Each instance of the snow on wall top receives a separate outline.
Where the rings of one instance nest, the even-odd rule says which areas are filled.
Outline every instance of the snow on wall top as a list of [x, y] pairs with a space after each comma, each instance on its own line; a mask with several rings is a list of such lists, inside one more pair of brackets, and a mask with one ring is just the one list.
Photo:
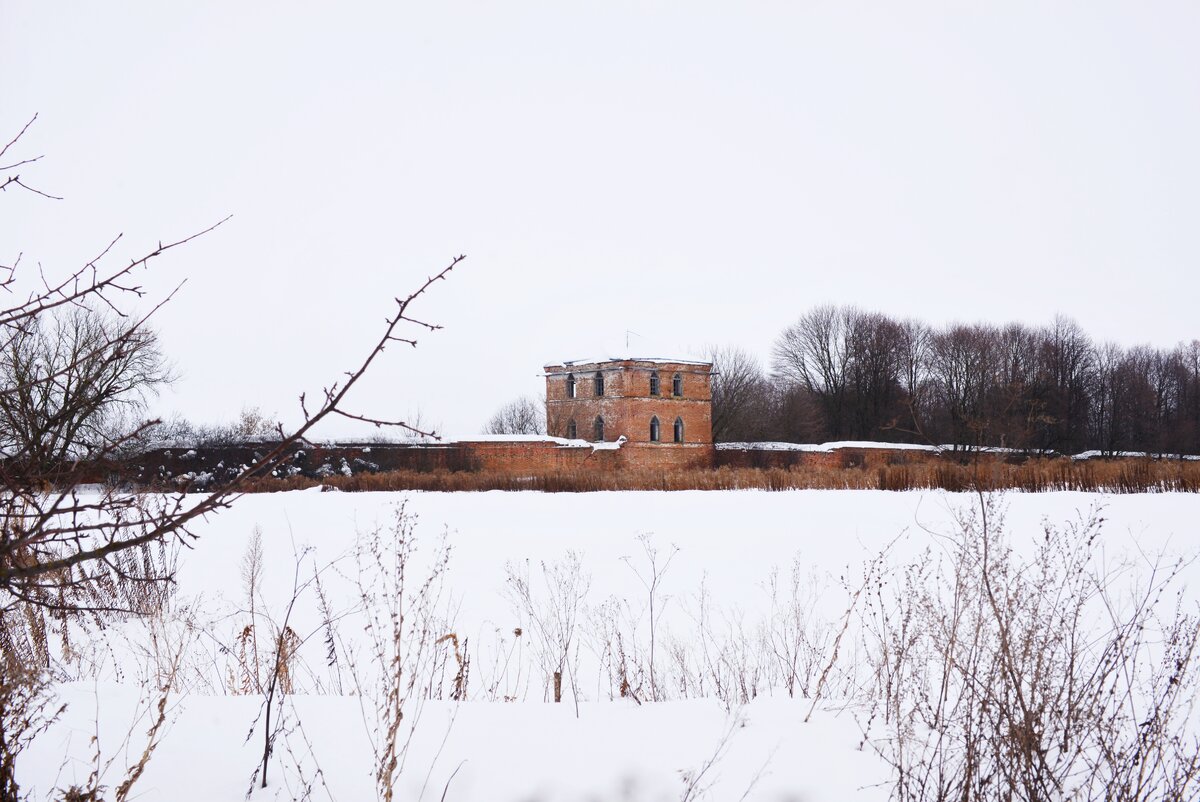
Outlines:
[[622, 434], [614, 441], [606, 441], [588, 444], [586, 442], [585, 445], [591, 445], [593, 452], [605, 450], [619, 450], [628, 439]]
[[819, 444], [802, 444], [782, 442], [752, 442], [718, 443], [715, 447], [719, 450], [760, 450], [783, 451], [827, 452], [839, 449], [875, 449], [908, 450], [934, 452], [941, 451], [939, 447], [927, 445], [857, 441], [838, 441]]
[[590, 448], [594, 451], [611, 450], [619, 450], [628, 439], [622, 434], [614, 441], [593, 442], [581, 439], [572, 439], [541, 435], [478, 435], [470, 438], [456, 441], [462, 443], [499, 443], [542, 442], [555, 444], [559, 447], [572, 448]]
[[1188, 461], [1200, 461], [1200, 455], [1185, 455], [1177, 454], [1124, 451], [1106, 452], [1098, 450], [1090, 450], [1072, 456], [1071, 460], [1086, 460], [1096, 458], [1164, 458]]
[[836, 441], [821, 444], [827, 450], [831, 450], [852, 448], [859, 449], [871, 449], [880, 448], [896, 450], [907, 450], [933, 452], [939, 451], [941, 447], [919, 444], [885, 443], [866, 441]]
[[[843, 449], [880, 450], [903, 450], [936, 453], [956, 450], [953, 444], [937, 445], [879, 442], [873, 441], [834, 441], [818, 444], [803, 444], [783, 442], [746, 442], [718, 443], [715, 447], [720, 450], [763, 450], [786, 451], [827, 452]], [[974, 451], [984, 453], [1018, 453], [1017, 449], [997, 447], [957, 446], [959, 451]]]
[[773, 451], [792, 451], [817, 452], [829, 450], [822, 444], [805, 444], [782, 442], [724, 442], [715, 444], [715, 450], [750, 450]]
[[543, 435], [506, 434], [504, 435], [476, 435], [454, 441], [464, 443], [501, 443], [542, 442], [552, 443], [565, 447], [589, 447], [593, 444], [583, 439], [572, 439]]
[[[1047, 455], [1051, 453], [992, 446], [957, 446], [950, 444], [935, 446], [931, 445], [860, 441], [836, 441], [818, 444], [805, 444], [782, 442], [732, 442], [715, 444], [716, 450], [798, 451], [826, 453], [841, 449], [884, 450], [905, 450], [937, 453], [957, 450], [984, 453], [1042, 453]], [[1200, 455], [1187, 455], [1128, 451], [1110, 452], [1091, 450], [1072, 456], [1071, 460], [1085, 460], [1099, 458], [1164, 458], [1191, 461], [1200, 461]]]

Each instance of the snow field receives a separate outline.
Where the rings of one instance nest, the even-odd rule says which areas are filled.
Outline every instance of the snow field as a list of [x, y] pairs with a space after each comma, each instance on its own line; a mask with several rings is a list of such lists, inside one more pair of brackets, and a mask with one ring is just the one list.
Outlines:
[[[766, 687], [747, 705], [697, 689], [665, 688], [666, 702], [642, 704], [615, 699], [588, 616], [612, 598], [625, 605], [630, 632], [648, 638], [645, 610], [646, 545], [671, 562], [660, 578], [657, 664], [668, 678], [672, 644], [696, 647], [702, 583], [710, 606], [709, 635], [714, 649], [735, 631], [754, 632], [774, 614], [767, 580], [776, 569], [783, 586], [796, 569], [804, 606], [826, 639], [846, 609], [848, 588], [862, 581], [863, 564], [887, 547], [893, 564], [943, 548], [957, 512], [978, 501], [970, 495], [860, 491], [601, 493], [346, 494], [313, 491], [248, 496], [197, 529], [201, 540], [180, 558], [178, 604], [190, 601], [204, 632], [191, 651], [187, 693], [172, 701], [176, 717], [137, 788], [143, 799], [243, 799], [261, 750], [261, 725], [248, 743], [245, 738], [263, 703], [260, 696], [229, 695], [230, 651], [247, 619], [240, 565], [252, 532], [261, 532], [264, 569], [259, 597], [269, 618], [280, 622], [292, 594], [298, 556], [308, 574], [317, 567], [333, 607], [347, 612], [355, 605], [357, 569], [351, 556], [360, 533], [388, 526], [401, 502], [416, 519], [417, 563], [428, 563], [443, 532], [452, 551], [439, 610], [472, 655], [467, 703], [429, 700], [420, 711], [395, 798], [456, 800], [679, 799], [693, 776], [717, 755], [699, 785], [707, 799], [762, 799], [887, 799], [886, 766], [866, 747], [857, 713], [825, 698], [805, 724], [812, 700], [789, 697], [780, 686]], [[320, 611], [311, 590], [301, 595], [289, 622], [305, 641], [295, 668], [296, 695], [288, 698], [292, 760], [278, 744], [271, 785], [253, 798], [291, 799], [321, 770], [311, 798], [364, 799], [373, 795], [370, 704], [327, 664]], [[64, 668], [67, 715], [39, 744], [21, 771], [41, 792], [87, 775], [96, 718], [102, 727], [101, 750], [117, 749], [142, 695], [136, 680], [154, 675], [144, 632], [130, 625], [93, 644], [93, 653]], [[1148, 554], [1195, 554], [1200, 495], [1012, 494], [1004, 497], [1005, 523], [1018, 548], [1039, 538], [1045, 524], [1078, 519], [1097, 507], [1105, 517], [1103, 559], [1145, 566]], [[530, 623], [506, 590], [506, 565], [527, 565], [535, 588], [543, 565], [561, 564], [568, 549], [578, 553], [589, 587], [571, 666], [580, 706], [568, 686], [563, 705], [543, 704], [548, 692]], [[369, 658], [358, 620], [349, 611], [337, 628], [345, 651]], [[138, 723], [130, 740], [130, 759], [141, 753], [145, 723]], [[1195, 561], [1184, 570], [1193, 605], [1199, 577]], [[827, 698], [847, 689], [845, 677], [831, 683]], [[117, 784], [125, 756], [118, 755], [109, 784]], [[180, 634], [178, 622], [167, 621], [162, 632]]]

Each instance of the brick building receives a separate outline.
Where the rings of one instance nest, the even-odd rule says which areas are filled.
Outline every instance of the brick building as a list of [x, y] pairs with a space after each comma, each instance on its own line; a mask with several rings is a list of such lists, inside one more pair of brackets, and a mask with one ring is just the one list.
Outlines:
[[665, 447], [712, 446], [711, 403], [711, 363], [663, 359], [628, 358], [600, 360], [576, 360], [545, 366], [547, 418], [547, 432], [553, 436], [609, 443], [623, 437], [630, 444], [651, 444]]

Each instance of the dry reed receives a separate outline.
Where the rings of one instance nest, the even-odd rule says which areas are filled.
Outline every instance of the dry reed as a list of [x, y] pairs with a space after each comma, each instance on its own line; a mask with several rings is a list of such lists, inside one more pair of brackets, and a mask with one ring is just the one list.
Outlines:
[[788, 468], [732, 468], [660, 470], [632, 470], [616, 472], [577, 470], [553, 471], [533, 474], [495, 471], [395, 471], [314, 479], [298, 476], [286, 479], [263, 478], [250, 482], [247, 492], [273, 492], [318, 487], [350, 492], [417, 490], [450, 492], [500, 490], [554, 492], [720, 490], [748, 490], [859, 489], [896, 491], [938, 489], [958, 492], [980, 490], [1017, 490], [1027, 492], [1074, 491], [1122, 493], [1172, 492], [1200, 492], [1200, 462], [1161, 460], [1103, 460], [1033, 459], [1017, 465], [991, 458], [966, 465], [942, 460], [905, 464], [841, 468], [808, 466]]

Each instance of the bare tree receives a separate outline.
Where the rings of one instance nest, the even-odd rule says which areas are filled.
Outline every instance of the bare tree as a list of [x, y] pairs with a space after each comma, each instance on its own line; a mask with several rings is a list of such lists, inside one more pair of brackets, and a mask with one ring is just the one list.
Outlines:
[[904, 332], [902, 326], [887, 316], [876, 312], [860, 312], [849, 317], [849, 344], [851, 358], [848, 367], [847, 415], [850, 428], [847, 433], [855, 437], [879, 439], [882, 433], [894, 429], [901, 407], [901, 374], [903, 359]]
[[528, 396], [522, 396], [502, 406], [489, 420], [485, 428], [485, 434], [496, 435], [541, 435], [546, 433], [545, 405]]
[[1091, 339], [1073, 319], [1060, 315], [1042, 333], [1039, 386], [1045, 402], [1047, 423], [1042, 428], [1042, 447], [1064, 450], [1070, 453], [1084, 448], [1083, 435], [1094, 363], [1095, 348]]
[[[381, 419], [345, 409], [349, 393], [391, 344], [418, 345], [414, 331], [435, 331], [440, 327], [411, 316], [411, 307], [465, 257], [458, 256], [406, 295], [399, 296], [375, 343], [312, 403], [303, 392], [298, 400], [304, 423], [289, 432], [278, 425], [277, 438], [248, 469], [219, 483], [207, 494], [144, 496], [114, 486], [97, 492], [80, 492], [76, 486], [94, 476], [95, 468], [156, 424], [150, 421], [113, 429], [114, 411], [130, 404], [168, 377], [148, 322], [169, 296], [141, 315], [133, 315], [132, 303], [145, 297], [137, 277], [161, 256], [219, 227], [222, 221], [195, 234], [160, 244], [126, 263], [115, 263], [111, 254], [119, 235], [88, 262], [55, 276], [39, 269], [33, 291], [17, 295], [21, 259], [0, 267], [0, 286], [17, 300], [0, 311], [0, 346], [5, 368], [0, 374], [6, 452], [0, 460], [0, 642], [6, 658], [28, 665], [22, 654], [8, 653], [10, 644], [26, 642], [24, 627], [51, 612], [57, 620], [100, 621], [105, 616], [139, 613], [137, 589], [170, 581], [174, 563], [163, 547], [195, 538], [191, 528], [202, 517], [231, 506], [249, 478], [276, 468], [324, 420], [338, 417], [415, 431], [406, 421]], [[28, 125], [0, 151], [0, 188], [18, 187], [51, 199], [16, 172], [40, 159], [7, 156], [28, 129]], [[7, 802], [18, 797], [12, 760], [24, 734], [6, 729], [0, 736], [0, 798]], [[39, 675], [35, 670], [23, 687], [36, 688]], [[6, 670], [0, 686], [18, 676]], [[0, 701], [23, 696], [5, 691]]]
[[931, 351], [931, 372], [939, 404], [946, 417], [944, 425], [951, 435], [955, 445], [972, 446], [986, 444], [991, 423], [988, 401], [993, 385], [997, 357], [996, 336], [994, 329], [981, 325], [955, 325], [933, 336]]
[[[9, 453], [0, 467], [0, 591], [8, 595], [4, 605], [22, 601], [58, 609], [99, 608], [110, 606], [75, 593], [132, 578], [121, 566], [118, 555], [172, 538], [190, 539], [189, 526], [204, 515], [228, 506], [249, 476], [269, 471], [326, 418], [339, 417], [416, 432], [417, 428], [401, 420], [384, 420], [345, 410], [347, 395], [391, 343], [418, 345], [411, 329], [435, 331], [441, 327], [409, 316], [410, 307], [464, 258], [460, 255], [406, 296], [396, 298], [393, 315], [385, 319], [382, 334], [361, 360], [325, 389], [314, 406], [301, 393], [299, 403], [304, 422], [292, 432], [277, 426], [277, 441], [242, 474], [224, 481], [209, 496], [176, 496], [150, 500], [114, 488], [97, 495], [81, 495], [73, 488], [95, 468], [77, 458], [102, 461], [157, 422], [150, 421], [117, 431], [104, 431], [114, 407], [132, 402], [168, 377], [147, 320], [169, 297], [138, 318], [121, 307], [146, 295], [136, 277], [160, 256], [216, 229], [220, 222], [198, 233], [157, 247], [125, 264], [109, 266], [108, 255], [120, 237], [116, 238], [95, 258], [55, 281], [42, 274], [39, 288], [0, 312], [0, 335], [6, 369], [0, 377]], [[20, 259], [6, 268], [0, 288], [14, 291]], [[37, 160], [25, 159], [10, 165], [10, 171]], [[0, 180], [0, 184], [28, 187], [27, 182]], [[103, 316], [103, 310], [120, 318], [116, 323]], [[20, 139], [20, 135], [0, 152], [1, 157]]]
[[717, 347], [708, 348], [706, 358], [713, 363], [712, 384], [712, 428], [714, 441], [719, 442], [750, 440], [762, 425], [763, 404], [767, 390], [765, 374], [759, 360], [747, 351], [735, 346]]
[[911, 361], [923, 346], [922, 332], [910, 324], [901, 324], [882, 314], [849, 307], [820, 306], [809, 311], [779, 335], [773, 350], [773, 368], [778, 375], [809, 392], [818, 402], [824, 416], [828, 435], [836, 439], [851, 437], [878, 439], [898, 430], [898, 421], [906, 411], [904, 389], [912, 371]]
[[50, 474], [72, 460], [85, 460], [106, 452], [127, 432], [122, 429], [142, 411], [147, 396], [172, 378], [153, 330], [87, 307], [72, 306], [22, 321], [10, 329], [0, 359], [0, 445], [11, 464], [36, 473]]
[[[360, 362], [345, 373], [345, 378], [326, 387], [316, 407], [311, 409], [304, 394], [299, 397], [304, 422], [290, 433], [279, 426], [278, 438], [248, 470], [219, 484], [206, 496], [179, 495], [149, 499], [113, 487], [97, 495], [81, 495], [74, 488], [92, 467], [78, 460], [51, 465], [9, 460], [3, 464], [0, 512], [4, 525], [0, 538], [0, 588], [12, 599], [60, 609], [110, 606], [74, 593], [133, 578], [125, 572], [117, 558], [120, 554], [172, 538], [191, 539], [190, 525], [204, 515], [228, 507], [248, 477], [273, 469], [325, 419], [336, 416], [409, 430], [415, 428], [403, 421], [386, 421], [343, 409], [347, 395], [390, 343], [416, 344], [416, 339], [399, 334], [404, 324], [434, 330], [440, 327], [408, 317], [409, 307], [436, 282], [445, 278], [463, 257], [458, 257], [406, 297], [396, 299], [397, 309], [385, 322], [384, 332]], [[94, 461], [110, 456], [125, 442], [147, 427], [144, 423], [131, 431], [113, 434], [88, 454]], [[103, 293], [131, 269], [126, 267], [95, 281], [93, 292], [78, 297], [81, 302]], [[21, 318], [23, 326], [43, 313], [21, 316], [28, 304], [0, 312], [0, 327], [13, 318]], [[70, 380], [78, 366], [68, 364], [56, 375], [38, 374], [36, 384]], [[0, 396], [29, 394], [32, 390], [26, 383], [0, 387]], [[52, 309], [58, 297], [52, 293], [31, 303]], [[79, 270], [66, 286], [73, 286], [96, 267], [92, 264]], [[141, 335], [145, 326], [139, 324], [123, 329], [125, 339]], [[133, 263], [142, 265], [171, 246], [166, 246]], [[59, 445], [61, 453], [71, 454], [79, 443]]]
[[844, 433], [849, 370], [851, 359], [851, 330], [858, 310], [827, 305], [814, 308], [800, 317], [797, 322], [783, 331], [774, 344], [772, 365], [775, 372], [786, 380], [802, 386], [819, 399], [831, 435], [839, 439]]

